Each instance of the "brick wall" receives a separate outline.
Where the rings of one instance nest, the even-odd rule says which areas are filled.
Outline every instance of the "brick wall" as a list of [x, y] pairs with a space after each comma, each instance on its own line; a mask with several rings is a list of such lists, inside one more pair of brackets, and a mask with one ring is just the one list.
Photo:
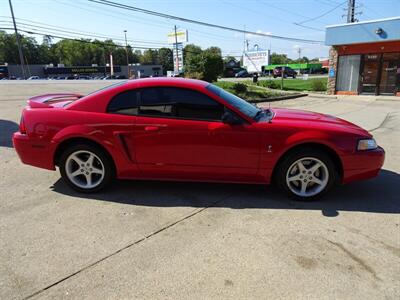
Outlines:
[[331, 77], [329, 72], [329, 74], [327, 86], [327, 93], [332, 95], [335, 94], [336, 78], [337, 69], [338, 59], [338, 53], [336, 48], [335, 47], [331, 47], [329, 51], [329, 70], [334, 70], [334, 76]]

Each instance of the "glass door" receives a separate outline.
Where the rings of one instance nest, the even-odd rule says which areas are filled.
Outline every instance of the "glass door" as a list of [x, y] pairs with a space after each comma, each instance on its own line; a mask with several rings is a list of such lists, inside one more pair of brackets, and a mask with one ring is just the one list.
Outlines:
[[377, 54], [366, 54], [368, 55], [364, 55], [362, 71], [361, 82], [361, 93], [366, 94], [376, 94], [377, 92], [377, 88], [378, 74], [380, 59], [381, 55]]
[[381, 74], [381, 78], [380, 82], [379, 89], [380, 94], [387, 94], [392, 95], [396, 93], [400, 89], [399, 82], [399, 78], [400, 74], [397, 72], [400, 68], [400, 53], [384, 53], [382, 59]]

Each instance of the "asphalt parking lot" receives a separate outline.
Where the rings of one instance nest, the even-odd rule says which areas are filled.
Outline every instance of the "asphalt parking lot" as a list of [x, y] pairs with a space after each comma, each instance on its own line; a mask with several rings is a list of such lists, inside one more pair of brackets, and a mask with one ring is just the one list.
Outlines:
[[76, 194], [62, 183], [58, 173], [23, 165], [19, 160], [12, 146], [10, 134], [18, 129], [20, 112], [29, 96], [51, 92], [90, 92], [111, 82], [0, 82], [0, 299], [240, 299], [400, 299], [400, 159], [400, 101], [375, 97], [351, 98], [308, 97], [276, 102], [270, 105], [298, 108], [333, 114], [358, 124], [371, 131], [387, 153], [385, 165], [379, 177], [368, 181], [338, 187], [322, 200], [314, 203], [293, 202], [271, 187], [225, 184], [119, 181], [104, 192], [91, 195]]

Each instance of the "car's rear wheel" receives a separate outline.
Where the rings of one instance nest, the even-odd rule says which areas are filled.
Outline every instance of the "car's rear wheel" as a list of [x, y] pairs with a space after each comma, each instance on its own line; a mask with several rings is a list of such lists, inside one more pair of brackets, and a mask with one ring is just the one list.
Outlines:
[[98, 191], [108, 185], [114, 177], [114, 170], [109, 158], [102, 149], [93, 145], [88, 145], [82, 144], [80, 145], [74, 145], [68, 148], [62, 153], [59, 166], [61, 175], [67, 184], [79, 192], [93, 192]]
[[276, 174], [276, 180], [279, 187], [289, 195], [299, 200], [310, 201], [318, 198], [325, 194], [328, 190], [332, 188], [337, 181], [339, 176], [336, 167], [328, 154], [320, 150], [306, 149], [302, 149], [292, 153], [285, 157], [278, 167]]

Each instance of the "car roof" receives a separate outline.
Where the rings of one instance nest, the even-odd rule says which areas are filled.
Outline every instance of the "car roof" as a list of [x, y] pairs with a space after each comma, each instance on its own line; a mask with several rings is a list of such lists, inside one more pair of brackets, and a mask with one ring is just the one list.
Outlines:
[[201, 88], [206, 86], [210, 83], [200, 80], [183, 78], [169, 77], [156, 77], [154, 78], [148, 78], [128, 80], [123, 86], [127, 88], [132, 87], [132, 88], [137, 87], [144, 86], [142, 87], [149, 86], [180, 86], [193, 87], [195, 86]]

